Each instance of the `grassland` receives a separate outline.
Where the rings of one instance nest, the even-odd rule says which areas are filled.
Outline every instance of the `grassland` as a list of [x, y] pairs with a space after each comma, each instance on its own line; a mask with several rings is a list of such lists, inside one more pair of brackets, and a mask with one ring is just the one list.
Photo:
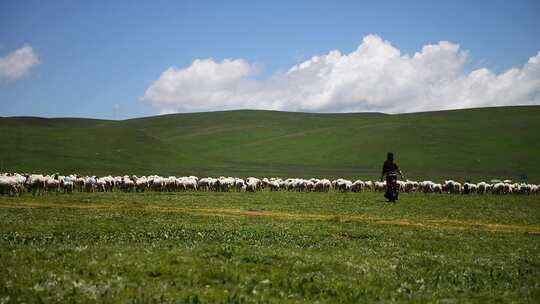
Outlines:
[[378, 177], [381, 163], [387, 151], [394, 151], [407, 176], [416, 179], [456, 178], [460, 180], [488, 180], [494, 178], [508, 178], [516, 180], [522, 175], [527, 175], [530, 182], [540, 183], [540, 162], [536, 161], [540, 152], [540, 106], [464, 110], [394, 115], [371, 113], [345, 114], [315, 114], [260, 111], [238, 111], [168, 115], [120, 121], [78, 119], [0, 118], [0, 132], [2, 139], [0, 150], [0, 171], [49, 172], [92, 174], [117, 174], [206, 175], [326, 177], [343, 177], [369, 179]]
[[536, 303], [540, 302], [540, 205], [537, 197], [515, 196], [477, 196], [404, 194], [397, 205], [384, 204], [379, 193], [262, 193], [149, 193], [141, 194], [107, 193], [56, 195], [42, 197], [0, 198], [0, 302], [165, 302], [188, 303], [314, 302], [325, 303], [352, 302], [445, 302], [505, 302]]

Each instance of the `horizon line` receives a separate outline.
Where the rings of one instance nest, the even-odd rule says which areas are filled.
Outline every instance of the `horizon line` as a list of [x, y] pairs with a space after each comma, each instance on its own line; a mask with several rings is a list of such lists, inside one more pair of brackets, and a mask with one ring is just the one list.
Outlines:
[[540, 105], [525, 105], [513, 105], [491, 106], [482, 107], [460, 108], [453, 109], [431, 110], [411, 112], [393, 113], [389, 113], [373, 111], [357, 112], [313, 112], [291, 111], [243, 108], [211, 111], [187, 112], [182, 112], [132, 117], [133, 118], [117, 119], [112, 119], [78, 116], [36, 116], [28, 115], [0, 116], [0, 119], [22, 119], [26, 118], [35, 119], [45, 119], [49, 120], [62, 119], [77, 119], [86, 120], [109, 121], [113, 121], [118, 122], [141, 119], [145, 119], [178, 115], [192, 115], [216, 113], [241, 112], [264, 112], [287, 113], [301, 114], [318, 115], [345, 115], [368, 114], [391, 116], [408, 115], [434, 113], [449, 112], [475, 110], [488, 109], [516, 108], [533, 107], [540, 107]]

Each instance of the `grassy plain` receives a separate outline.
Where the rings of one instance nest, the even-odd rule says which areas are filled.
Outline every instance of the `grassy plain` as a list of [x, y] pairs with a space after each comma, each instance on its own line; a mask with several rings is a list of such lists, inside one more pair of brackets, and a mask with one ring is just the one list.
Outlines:
[[540, 183], [540, 162], [536, 161], [540, 152], [540, 106], [491, 108], [393, 115], [373, 113], [331, 114], [316, 114], [264, 111], [237, 111], [167, 115], [119, 121], [80, 119], [0, 118], [0, 132], [2, 139], [0, 150], [0, 171], [96, 174], [178, 175], [219, 176], [341, 177], [371, 179], [378, 177], [381, 164], [387, 151], [394, 151], [401, 166], [409, 178], [439, 180], [445, 178], [476, 181], [496, 178], [517, 180], [523, 175], [528, 175], [529, 182]]
[[442, 302], [446, 303], [479, 302], [505, 302], [538, 303], [540, 298], [540, 207], [538, 197], [514, 196], [478, 196], [403, 194], [396, 205], [384, 204], [381, 193], [262, 193], [147, 193], [141, 194], [107, 193], [57, 195], [35, 198], [27, 195], [20, 198], [0, 197], [0, 302], [165, 302], [188, 303], [314, 302], [325, 303], [352, 302]]

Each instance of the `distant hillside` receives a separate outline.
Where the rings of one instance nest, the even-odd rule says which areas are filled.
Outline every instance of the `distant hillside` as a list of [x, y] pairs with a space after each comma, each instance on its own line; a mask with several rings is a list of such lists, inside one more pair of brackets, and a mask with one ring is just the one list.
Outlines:
[[540, 106], [474, 109], [394, 115], [371, 113], [337, 114], [316, 114], [250, 110], [168, 115], [119, 121], [68, 118], [54, 119], [23, 117], [0, 118], [0, 131], [2, 143], [0, 147], [0, 171], [53, 172], [91, 174], [141, 174], [182, 175], [290, 176], [307, 177], [313, 176], [377, 178], [387, 151], [395, 152], [398, 162], [408, 177], [427, 179], [454, 178], [465, 179], [518, 178], [525, 173], [532, 182], [540, 182]]

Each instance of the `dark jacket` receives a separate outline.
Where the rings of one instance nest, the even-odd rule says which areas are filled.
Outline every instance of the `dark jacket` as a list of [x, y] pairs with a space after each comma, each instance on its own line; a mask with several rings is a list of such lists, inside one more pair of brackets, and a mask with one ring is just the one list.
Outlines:
[[397, 164], [396, 164], [392, 161], [387, 160], [387, 161], [384, 162], [382, 170], [382, 174], [384, 175], [390, 173], [397, 173], [399, 172], [399, 168]]

